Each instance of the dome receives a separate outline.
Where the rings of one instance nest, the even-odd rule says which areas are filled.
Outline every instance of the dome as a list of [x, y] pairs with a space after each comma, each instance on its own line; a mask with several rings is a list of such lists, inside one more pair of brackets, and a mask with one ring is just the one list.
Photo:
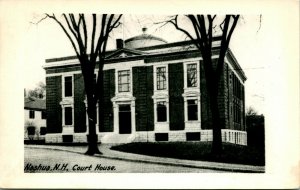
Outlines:
[[167, 41], [161, 38], [148, 34], [146, 34], [146, 28], [143, 28], [143, 34], [130, 38], [126, 40], [125, 41], [125, 47], [130, 49], [134, 49], [151, 46], [165, 44], [167, 43]]

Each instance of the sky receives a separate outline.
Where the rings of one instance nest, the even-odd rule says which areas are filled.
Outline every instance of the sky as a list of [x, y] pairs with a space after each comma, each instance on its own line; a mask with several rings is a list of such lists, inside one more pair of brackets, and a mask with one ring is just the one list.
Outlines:
[[[264, 55], [266, 44], [264, 40], [265, 36], [270, 32], [264, 23], [264, 17], [260, 19], [260, 15], [242, 15], [234, 32], [230, 43], [230, 47], [246, 75], [247, 79], [245, 84], [246, 96], [246, 107], [252, 106], [259, 114], [264, 114], [264, 86], [266, 67], [267, 60]], [[45, 71], [42, 67], [45, 63], [45, 59], [75, 55], [74, 51], [69, 41], [59, 26], [52, 19], [46, 19], [36, 25], [30, 22], [36, 22], [41, 19], [44, 15], [32, 13], [28, 16], [26, 26], [26, 36], [25, 43], [30, 45], [29, 48], [25, 48], [24, 57], [24, 88], [33, 90], [40, 81], [45, 82]], [[171, 25], [154, 24], [165, 19], [167, 15], [128, 15], [123, 15], [122, 22], [124, 24], [114, 31], [109, 40], [107, 49], [115, 49], [115, 40], [118, 38], [127, 39], [134, 36], [142, 34], [142, 27], [148, 27], [147, 33], [160, 37], [169, 42], [173, 42], [185, 40], [186, 36], [182, 33], [178, 31]], [[189, 23], [182, 22], [187, 27]]]

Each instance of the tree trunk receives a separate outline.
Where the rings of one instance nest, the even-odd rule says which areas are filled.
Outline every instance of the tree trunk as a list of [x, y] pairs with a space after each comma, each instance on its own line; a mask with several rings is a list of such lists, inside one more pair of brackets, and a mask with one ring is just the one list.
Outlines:
[[95, 90], [94, 79], [94, 74], [93, 70], [87, 70], [83, 67], [82, 69], [84, 76], [85, 89], [87, 98], [87, 107], [88, 123], [89, 133], [87, 137], [88, 143], [88, 149], [86, 153], [85, 154], [90, 155], [99, 154], [103, 154], [99, 151], [98, 146], [98, 137], [96, 131], [96, 112], [97, 114], [96, 107], [97, 101], [95, 98], [94, 93], [96, 89]]
[[104, 83], [103, 68], [104, 62], [103, 64], [103, 59], [100, 59], [99, 63], [99, 67], [97, 81], [97, 85], [96, 89], [97, 89], [99, 94], [98, 95], [99, 110], [99, 122], [98, 120], [99, 126], [104, 124], [104, 109], [106, 109], [104, 105]]
[[85, 154], [90, 155], [99, 154], [103, 154], [99, 151], [98, 146], [98, 137], [96, 131], [96, 122], [95, 124], [96, 118], [96, 104], [93, 100], [89, 100], [90, 98], [87, 99], [88, 105], [88, 111], [87, 109], [88, 116], [89, 134], [87, 135], [88, 143], [88, 149], [86, 153]]
[[217, 81], [214, 81], [214, 85], [210, 90], [210, 97], [209, 102], [210, 100], [210, 106], [212, 115], [212, 119], [213, 137], [212, 148], [211, 153], [215, 155], [220, 155], [222, 152], [222, 146], [221, 127], [220, 118], [218, 106], [218, 85]]
[[221, 133], [220, 116], [218, 106], [218, 86], [219, 82], [215, 72], [214, 73], [213, 69], [211, 57], [211, 53], [209, 52], [204, 52], [202, 56], [203, 56], [203, 60], [205, 75], [206, 82], [207, 88], [207, 92], [209, 96], [209, 104], [211, 112], [212, 118], [212, 129], [213, 137], [211, 153], [215, 155], [220, 155], [222, 152], [222, 144]]

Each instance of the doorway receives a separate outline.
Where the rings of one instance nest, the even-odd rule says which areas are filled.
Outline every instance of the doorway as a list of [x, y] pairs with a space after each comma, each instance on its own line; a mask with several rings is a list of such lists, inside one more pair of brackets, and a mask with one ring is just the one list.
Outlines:
[[121, 105], [123, 104], [119, 105], [119, 133], [122, 134], [131, 134], [131, 106], [132, 105], [128, 104]]

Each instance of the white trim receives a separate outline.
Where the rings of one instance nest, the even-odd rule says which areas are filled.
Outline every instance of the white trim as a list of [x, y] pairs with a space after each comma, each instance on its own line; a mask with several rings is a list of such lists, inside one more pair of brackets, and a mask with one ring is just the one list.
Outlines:
[[[115, 94], [127, 94], [132, 95], [133, 89], [133, 83], [132, 79], [133, 81], [132, 71], [132, 67], [129, 68], [115, 69], [115, 86], [116, 86], [115, 90]], [[129, 71], [129, 76], [130, 74], [129, 78], [130, 82], [129, 80], [129, 91], [127, 92], [119, 92], [119, 86], [118, 81], [119, 77], [118, 73], [119, 75], [119, 71]]]
[[75, 61], [73, 60], [76, 59], [78, 58], [75, 58], [72, 60], [70, 60], [70, 59], [62, 61], [53, 62], [49, 63], [44, 63], [46, 64], [42, 65], [42, 68], [46, 69], [47, 68], [62, 66], [76, 65], [80, 65], [80, 62], [77, 60]]
[[237, 77], [241, 83], [242, 84], [244, 84], [243, 80], [240, 78], [240, 76], [235, 70], [230, 62], [227, 57], [227, 56], [226, 54], [224, 61], [229, 67], [230, 68], [233, 73], [234, 71], [235, 76], [237, 76]]
[[[74, 132], [74, 106], [73, 104], [69, 105], [71, 104], [61, 104], [62, 108], [62, 125], [63, 129], [62, 133], [65, 134], [73, 134]], [[71, 107], [72, 111], [72, 125], [66, 125], [65, 122], [65, 108], [67, 107]]]
[[52, 77], [56, 76], [71, 75], [78, 74], [82, 74], [81, 70], [76, 70], [76, 71], [62, 72], [58, 73], [54, 73], [46, 74], [46, 77]]
[[[185, 90], [190, 89], [195, 89], [197, 92], [198, 88], [200, 92], [200, 63], [201, 65], [200, 60], [198, 61], [188, 61], [184, 62], [184, 88]], [[187, 87], [187, 65], [191, 65], [189, 64], [196, 64], [196, 69], [197, 79], [197, 83], [196, 87]]]
[[[201, 104], [200, 94], [198, 95], [188, 96], [184, 96], [184, 108], [185, 122], [188, 123], [193, 123], [197, 122], [197, 123], [201, 122], [201, 111], [200, 107], [201, 108], [200, 104]], [[197, 120], [188, 120], [188, 106], [187, 101], [189, 100], [197, 100], [197, 107], [198, 111], [197, 118], [198, 116]]]
[[[143, 59], [141, 63], [141, 61], [137, 61], [127, 62], [120, 64], [116, 63], [119, 65], [113, 64], [108, 64], [111, 65], [109, 66], [114, 65], [118, 67], [105, 67], [111, 69], [115, 69], [115, 95], [111, 100], [113, 104], [114, 124], [113, 129], [113, 133], [118, 134], [119, 134], [119, 127], [120, 129], [119, 122], [119, 105], [122, 104], [130, 104], [131, 112], [131, 134], [135, 133], [136, 129], [135, 116], [136, 118], [135, 105], [135, 96], [134, 98], [132, 94], [133, 92], [133, 78], [132, 67], [135, 65], [139, 65], [144, 64], [144, 63]], [[129, 70], [130, 78], [130, 87], [129, 92], [119, 92], [118, 79], [118, 72], [121, 71], [127, 71], [125, 70]]]
[[[152, 99], [153, 99], [154, 113], [154, 125], [155, 131], [169, 131], [169, 85], [168, 64], [160, 62], [158, 63], [154, 63], [153, 66], [153, 90], [154, 88]], [[166, 89], [160, 90], [157, 89], [157, 68], [159, 68], [160, 67], [165, 67], [166, 73]], [[166, 102], [166, 121], [157, 121], [158, 116], [157, 115], [157, 102], [159, 102], [162, 101]]]
[[[155, 125], [161, 123], [165, 123], [169, 124], [169, 97], [167, 94], [166, 96], [156, 95], [157, 96], [152, 96], [153, 101], [154, 105], [154, 121]], [[167, 116], [166, 121], [162, 122], [157, 121], [157, 103], [160, 102], [162, 101], [166, 102], [166, 110], [167, 114], [166, 112]]]
[[[200, 86], [201, 86], [200, 79], [200, 64], [201, 64], [200, 60], [197, 62], [193, 61], [188, 61], [184, 62], [184, 92], [182, 95], [184, 99], [184, 117], [186, 128], [188, 127], [189, 123], [201, 123], [201, 100], [200, 95], [201, 97]], [[195, 87], [187, 87], [187, 65], [189, 65], [190, 64], [196, 64], [197, 82], [197, 86]], [[189, 121], [188, 118], [188, 107], [187, 100], [194, 100], [194, 99], [198, 101], [198, 107], [197, 105], [198, 112], [197, 116], [198, 116], [197, 120]]]
[[134, 97], [131, 95], [120, 93], [111, 99], [111, 100], [113, 103], [114, 125], [113, 128], [113, 133], [119, 134], [119, 105], [125, 104], [129, 104], [131, 109], [131, 134], [134, 134], [136, 131], [136, 125], [135, 120], [136, 116], [135, 107], [135, 97]]
[[[74, 97], [74, 75], [72, 74], [63, 74], [62, 77], [62, 99], [69, 99]], [[70, 96], [66, 97], [65, 94], [65, 78], [68, 77], [72, 77], [72, 96]]]
[[[74, 75], [72, 74], [66, 74], [64, 73], [61, 75], [62, 79], [62, 100], [60, 103], [62, 110], [62, 125], [63, 129], [62, 133], [65, 134], [70, 134], [74, 133]], [[72, 77], [72, 96], [68, 97], [65, 97], [65, 77]], [[71, 107], [72, 111], [72, 125], [66, 125], [65, 122], [65, 108], [67, 107]]]
[[[195, 57], [197, 58], [181, 59], [173, 60], [169, 61], [165, 61], [149, 63], [144, 63], [144, 60], [133, 61], [123, 62], [112, 63], [106, 64], [104, 65], [103, 70], [118, 69], [130, 68], [134, 67], [143, 66], [154, 66], [160, 64], [164, 65], [171, 64], [175, 64], [179, 62], [198, 62], [201, 60], [203, 60], [202, 57]], [[46, 74], [46, 77], [59, 76], [65, 75], [80, 74], [82, 73], [80, 69], [79, 70], [66, 72], [54, 73]], [[218, 56], [213, 54], [212, 59], [214, 59], [218, 58]], [[95, 68], [95, 72], [98, 72], [98, 68]], [[58, 65], [61, 66], [66, 66], [64, 65]]]
[[[46, 69], [54, 67], [64, 66], [68, 66], [72, 65], [75, 66], [80, 65], [80, 63], [76, 57], [74, 59], [70, 59], [61, 61], [57, 61], [48, 63], [44, 63], [46, 64], [42, 65], [42, 68]], [[150, 55], [158, 55], [170, 53], [171, 52], [163, 52], [162, 53], [163, 49], [159, 49], [157, 50], [143, 51], [146, 53], [153, 51], [159, 51], [159, 53], [154, 53]], [[181, 59], [175, 60], [175, 62], [182, 61], [182, 62], [195, 59], [196, 58], [192, 58], [188, 59]], [[220, 56], [216, 55], [214, 55], [213, 54], [212, 59], [218, 58]], [[132, 62], [144, 62], [144, 60], [138, 60], [136, 61], [129, 61]], [[196, 59], [202, 60], [202, 57], [197, 57]], [[171, 63], [174, 61], [167, 61], [165, 62]], [[171, 51], [172, 53], [177, 52], [175, 51]], [[111, 65], [109, 64], [105, 64], [104, 67], [107, 65]], [[100, 60], [99, 59], [98, 57], [96, 61]], [[185, 48], [180, 46], [179, 48]], [[179, 54], [182, 51], [178, 51]], [[110, 64], [114, 64], [116, 63], [112, 63]], [[110, 69], [109, 67], [108, 69]], [[104, 69], [105, 71], [105, 68]]]
[[[154, 82], [153, 81], [154, 85], [153, 83], [154, 87], [153, 85], [154, 89], [154, 94], [157, 93], [161, 93], [168, 92], [169, 86], [168, 87], [169, 83], [168, 67], [168, 64], [161, 63], [157, 63], [153, 65], [153, 76], [154, 74], [153, 78]], [[166, 75], [166, 89], [160, 90], [157, 89], [157, 68], [159, 68], [160, 67], [165, 67]]]

